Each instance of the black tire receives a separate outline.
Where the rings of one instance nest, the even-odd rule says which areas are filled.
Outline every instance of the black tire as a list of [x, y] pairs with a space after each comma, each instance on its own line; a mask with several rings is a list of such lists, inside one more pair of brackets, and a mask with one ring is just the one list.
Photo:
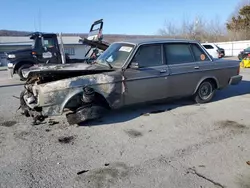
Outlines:
[[86, 105], [77, 109], [75, 113], [70, 113], [66, 115], [67, 120], [69, 124], [79, 124], [87, 121], [101, 118], [103, 116], [107, 109], [104, 107], [98, 105], [92, 104], [88, 104], [90, 105]]
[[213, 82], [209, 80], [205, 81], [203, 81], [200, 85], [195, 94], [194, 97], [195, 102], [200, 104], [207, 103], [211, 101], [215, 94], [215, 86], [214, 82]]
[[17, 71], [17, 72], [19, 76], [21, 81], [24, 81], [28, 79], [24, 77], [22, 73], [22, 70], [25, 69], [29, 68], [33, 66], [32, 64], [25, 64], [20, 67], [19, 68]]
[[238, 60], [242, 60], [241, 55], [238, 55]]

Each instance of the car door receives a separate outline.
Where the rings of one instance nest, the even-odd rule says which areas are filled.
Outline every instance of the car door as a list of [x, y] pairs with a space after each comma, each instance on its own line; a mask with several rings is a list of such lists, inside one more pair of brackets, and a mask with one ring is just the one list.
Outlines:
[[[57, 63], [61, 64], [62, 63], [61, 59], [61, 55], [59, 47], [55, 38], [51, 37], [53, 38], [44, 38], [43, 42], [44, 48], [45, 46], [47, 50], [43, 53], [43, 56], [45, 63], [49, 60], [48, 64], [59, 64]], [[46, 52], [48, 55], [48, 57], [46, 57]]]
[[200, 72], [198, 63], [196, 60], [195, 56], [192, 51], [191, 44], [189, 43], [169, 43], [164, 45], [164, 53], [166, 57], [167, 65], [169, 66], [170, 74], [168, 78], [169, 85], [168, 88], [168, 97], [178, 97], [191, 95], [195, 89], [200, 79], [200, 76], [201, 72]]
[[[126, 91], [124, 95], [124, 101], [125, 105], [147, 102], [161, 99], [166, 98], [167, 82], [167, 78], [169, 74], [168, 65], [164, 64], [163, 57], [163, 46], [160, 44], [152, 44], [148, 45], [144, 45], [140, 46], [132, 59], [131, 63], [128, 67], [124, 72], [125, 80], [125, 85]], [[132, 67], [133, 63], [137, 63], [139, 67]]]

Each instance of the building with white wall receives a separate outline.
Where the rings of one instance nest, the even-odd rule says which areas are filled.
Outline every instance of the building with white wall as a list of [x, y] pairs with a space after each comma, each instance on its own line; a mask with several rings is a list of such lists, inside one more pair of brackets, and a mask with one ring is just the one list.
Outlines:
[[218, 46], [225, 49], [225, 55], [228, 56], [238, 56], [239, 52], [248, 47], [250, 47], [250, 40], [246, 40], [244, 41], [238, 41], [222, 42], [216, 43]]

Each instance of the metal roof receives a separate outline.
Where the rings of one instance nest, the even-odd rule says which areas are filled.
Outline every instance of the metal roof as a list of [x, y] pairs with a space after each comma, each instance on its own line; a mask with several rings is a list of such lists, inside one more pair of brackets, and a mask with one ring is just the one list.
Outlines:
[[120, 42], [131, 43], [136, 45], [150, 43], [158, 43], [173, 42], [198, 42], [195, 40], [185, 39], [181, 39], [165, 38], [155, 38], [151, 37], [153, 38], [147, 38], [137, 39], [123, 40], [118, 42]]
[[[20, 36], [22, 37], [14, 36], [0, 36], [0, 45], [25, 45], [30, 44], [34, 41], [32, 40], [31, 40], [29, 36]], [[62, 36], [63, 42], [64, 44], [73, 45], [80, 44], [79, 41], [79, 39], [82, 39], [78, 36]], [[58, 38], [58, 42], [60, 43], [59, 36]]]

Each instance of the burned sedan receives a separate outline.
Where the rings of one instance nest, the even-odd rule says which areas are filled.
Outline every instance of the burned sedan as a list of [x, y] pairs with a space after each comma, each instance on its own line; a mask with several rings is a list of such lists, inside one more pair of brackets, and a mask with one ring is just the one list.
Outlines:
[[107, 50], [92, 64], [88, 64], [60, 65], [29, 69], [24, 73], [28, 78], [24, 90], [21, 94], [20, 100], [23, 113], [27, 116], [31, 116], [36, 120], [43, 120], [45, 117], [61, 115], [65, 113], [69, 123], [74, 124], [101, 117], [107, 109], [116, 109], [126, 106], [178, 97], [192, 96], [195, 101], [199, 103], [205, 103], [211, 101], [217, 89], [221, 89], [226, 87], [231, 84], [237, 84], [243, 79], [239, 72], [239, 62], [234, 60], [212, 59], [199, 42], [187, 40], [146, 39], [144, 40], [138, 40], [122, 42], [116, 42], [109, 46]]

